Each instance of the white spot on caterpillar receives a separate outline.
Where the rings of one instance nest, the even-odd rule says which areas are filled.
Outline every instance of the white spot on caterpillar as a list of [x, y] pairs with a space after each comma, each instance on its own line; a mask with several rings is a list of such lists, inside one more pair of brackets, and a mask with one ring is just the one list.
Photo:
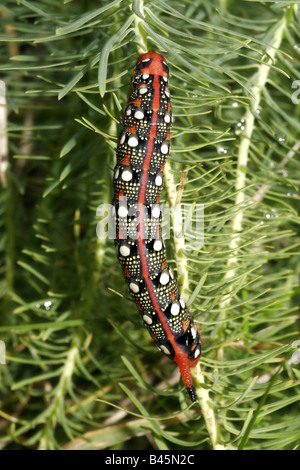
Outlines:
[[199, 357], [201, 352], [200, 353], [200, 349], [201, 348], [197, 347], [194, 353], [194, 357], [195, 359]]
[[120, 206], [118, 210], [118, 213], [119, 217], [127, 217], [128, 213], [128, 211], [126, 207], [124, 206]]
[[123, 133], [120, 139], [120, 143], [121, 145], [124, 144], [126, 136], [126, 133]]
[[129, 286], [130, 290], [134, 293], [138, 293], [140, 289], [139, 290], [139, 285], [137, 283], [133, 282], [131, 282]]
[[185, 308], [185, 302], [180, 298], [179, 300], [180, 304], [183, 309]]
[[125, 244], [123, 244], [122, 246], [121, 244], [120, 250], [120, 254], [124, 257], [126, 257], [130, 255], [130, 249], [129, 245]]
[[136, 147], [138, 144], [138, 139], [136, 135], [132, 134], [129, 139], [128, 141], [128, 145], [131, 147]]
[[194, 340], [195, 339], [197, 335], [197, 331], [194, 326], [193, 328], [192, 326], [191, 330], [191, 334]]
[[149, 59], [151, 58], [147, 58], [141, 61], [144, 63], [145, 63], [151, 60]]
[[142, 78], [145, 80], [149, 78], [149, 74], [146, 73], [142, 75]]
[[147, 93], [148, 90], [147, 87], [142, 87], [139, 89], [139, 93], [142, 95], [146, 93]]
[[131, 109], [129, 106], [126, 111], [126, 115], [128, 116], [131, 115], [132, 110]]
[[165, 92], [166, 96], [169, 98], [170, 97], [170, 93], [168, 89], [166, 87]]
[[152, 318], [147, 315], [144, 315], [143, 318], [144, 322], [148, 324], [149, 325], [151, 325], [153, 322]]
[[163, 351], [166, 355], [170, 355], [171, 354], [169, 350], [165, 345], [161, 345], [160, 347], [161, 351]]
[[171, 307], [171, 314], [174, 316], [178, 315], [180, 312], [180, 305], [178, 301], [174, 301]]
[[160, 207], [157, 205], [156, 205], [152, 207], [151, 213], [152, 217], [157, 218], [161, 217], [160, 216]]
[[160, 277], [160, 284], [163, 285], [167, 285], [169, 283], [170, 277], [168, 272], [167, 271], [163, 271]]
[[133, 174], [132, 176], [132, 171], [130, 170], [124, 170], [122, 173], [122, 179], [124, 182], [128, 182], [132, 180]]
[[158, 173], [155, 179], [155, 185], [159, 187], [162, 186], [163, 182], [163, 178], [161, 173]]
[[118, 179], [119, 175], [119, 167], [117, 167], [114, 174], [114, 179]]
[[163, 76], [163, 80], [166, 82], [168, 82], [168, 80], [167, 76]]
[[162, 247], [162, 243], [161, 240], [155, 240], [153, 247], [156, 252], [161, 251]]
[[174, 274], [172, 270], [173, 269], [169, 269], [169, 273], [172, 280], [174, 279]]
[[169, 146], [167, 142], [164, 142], [161, 146], [161, 150], [162, 154], [166, 155], [169, 151]]
[[135, 114], [134, 115], [135, 118], [140, 120], [141, 119], [145, 118], [144, 117], [144, 114], [142, 110], [136, 110]]
[[170, 123], [171, 119], [170, 114], [166, 114], [164, 118], [165, 123]]

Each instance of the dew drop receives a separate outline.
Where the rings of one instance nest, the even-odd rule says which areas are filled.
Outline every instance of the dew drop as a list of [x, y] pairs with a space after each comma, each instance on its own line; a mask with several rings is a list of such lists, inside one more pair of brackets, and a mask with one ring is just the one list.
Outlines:
[[223, 147], [218, 147], [218, 151], [217, 149], [219, 155], [226, 154], [227, 154], [228, 150]]
[[300, 45], [299, 44], [295, 44], [294, 46], [294, 50], [298, 53], [300, 54]]
[[45, 303], [44, 301], [44, 306], [46, 310], [50, 310], [50, 309], [52, 305], [52, 301], [46, 301]]
[[285, 169], [282, 169], [278, 170], [278, 173], [285, 177], [289, 176], [288, 175], [288, 171]]
[[245, 129], [245, 119], [241, 119], [236, 125], [236, 127], [235, 131], [236, 135], [240, 135]]

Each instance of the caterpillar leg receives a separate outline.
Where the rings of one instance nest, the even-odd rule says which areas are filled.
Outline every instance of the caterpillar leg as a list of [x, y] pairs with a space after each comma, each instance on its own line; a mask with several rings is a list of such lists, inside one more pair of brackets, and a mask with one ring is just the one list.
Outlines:
[[192, 402], [196, 402], [197, 400], [195, 389], [194, 385], [193, 385], [188, 388], [187, 389], [188, 392], [191, 400]]

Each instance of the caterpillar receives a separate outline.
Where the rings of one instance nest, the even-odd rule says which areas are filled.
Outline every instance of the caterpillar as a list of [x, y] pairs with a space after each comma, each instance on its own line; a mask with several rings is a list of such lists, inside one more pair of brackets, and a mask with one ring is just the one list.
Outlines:
[[115, 243], [119, 262], [123, 268], [129, 291], [134, 297], [143, 322], [148, 329], [159, 350], [170, 358], [175, 360], [180, 370], [183, 381], [192, 401], [196, 401], [196, 394], [190, 370], [199, 361], [201, 353], [201, 343], [199, 331], [178, 291], [177, 284], [173, 273], [166, 261], [166, 248], [161, 235], [161, 209], [159, 203], [161, 190], [164, 182], [163, 171], [166, 159], [170, 151], [170, 131], [172, 120], [170, 93], [168, 85], [169, 71], [165, 58], [161, 54], [149, 52], [139, 57], [135, 66], [126, 108], [123, 115], [123, 128], [118, 139], [117, 152], [117, 163], [114, 169], [113, 183], [114, 187], [113, 218], [116, 225], [116, 238]]

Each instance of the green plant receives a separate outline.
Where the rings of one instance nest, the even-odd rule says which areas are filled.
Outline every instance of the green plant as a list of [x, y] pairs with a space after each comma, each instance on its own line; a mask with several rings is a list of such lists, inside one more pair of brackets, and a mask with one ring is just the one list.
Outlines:
[[[299, 1], [210, 0], [180, 1], [52, 1], [3, 0], [1, 8], [1, 55], [0, 76], [7, 86], [6, 105], [1, 104], [0, 203], [0, 287], [2, 322], [0, 339], [6, 342], [7, 364], [1, 366], [0, 444], [5, 448], [178, 449], [296, 449], [300, 436], [299, 399], [300, 374], [295, 355], [298, 337], [299, 271], [299, 192], [300, 107], [292, 98], [299, 75]], [[175, 122], [172, 129], [172, 154], [167, 166], [165, 200], [204, 204], [204, 245], [199, 249], [183, 238], [176, 250], [169, 242], [169, 258], [179, 278], [183, 294], [188, 299], [202, 333], [204, 353], [199, 367], [194, 372], [200, 404], [190, 407], [174, 364], [159, 355], [139, 320], [134, 304], [129, 299], [111, 240], [96, 239], [96, 207], [111, 200], [111, 179], [117, 136], [136, 55], [147, 48], [166, 53], [171, 72], [170, 84]], [[4, 110], [8, 113], [7, 131]]]

